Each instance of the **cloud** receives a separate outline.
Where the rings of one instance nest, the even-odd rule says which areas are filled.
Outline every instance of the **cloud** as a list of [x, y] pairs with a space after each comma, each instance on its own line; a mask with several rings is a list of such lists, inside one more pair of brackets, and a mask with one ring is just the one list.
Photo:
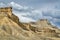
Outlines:
[[29, 8], [29, 7], [19, 4], [14, 2], [10, 2], [8, 5], [8, 6], [12, 6], [14, 9], [19, 10], [28, 10]]
[[26, 23], [30, 22], [34, 22], [36, 21], [32, 19], [27, 17], [19, 17], [21, 22], [25, 22]]
[[[33, 19], [28, 17], [25, 17], [20, 14], [16, 14], [18, 13], [14, 14], [17, 15], [19, 18], [21, 23], [22, 22], [26, 23], [30, 22], [34, 22], [37, 21]], [[24, 15], [24, 14], [23, 13], [23, 15]]]
[[10, 4], [12, 6], [14, 10], [13, 10], [16, 14], [18, 11], [18, 14], [23, 16], [31, 18], [37, 20], [35, 19], [39, 19], [42, 18], [42, 14], [41, 14], [40, 10], [35, 10], [34, 8], [26, 6], [21, 6], [21, 5], [14, 2], [10, 2], [9, 6]]
[[18, 9], [22, 9], [24, 7], [14, 2], [10, 2], [8, 5], [12, 6], [14, 8]]

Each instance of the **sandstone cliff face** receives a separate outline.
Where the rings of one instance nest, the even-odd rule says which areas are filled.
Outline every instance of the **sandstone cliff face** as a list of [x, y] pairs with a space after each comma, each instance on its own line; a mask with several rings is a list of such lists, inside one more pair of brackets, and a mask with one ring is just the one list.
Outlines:
[[10, 7], [3, 7], [5, 8], [0, 8], [0, 40], [60, 40], [60, 35], [59, 37], [60, 33], [59, 34], [60, 30], [60, 29], [57, 28], [52, 25], [51, 25], [49, 21], [45, 19], [42, 19], [36, 22], [27, 23], [23, 23], [19, 22], [19, 18], [12, 13], [12, 8]]

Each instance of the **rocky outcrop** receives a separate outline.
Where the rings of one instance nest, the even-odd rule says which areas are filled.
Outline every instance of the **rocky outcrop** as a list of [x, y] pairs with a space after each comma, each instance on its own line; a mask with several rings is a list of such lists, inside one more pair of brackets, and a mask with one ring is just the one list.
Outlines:
[[19, 22], [19, 18], [12, 13], [12, 7], [3, 7], [5, 8], [0, 8], [0, 40], [60, 40], [60, 35], [59, 37], [60, 33], [59, 34], [60, 30], [60, 29], [57, 28], [52, 25], [51, 24], [47, 19], [42, 19], [36, 22], [27, 23], [23, 23]]

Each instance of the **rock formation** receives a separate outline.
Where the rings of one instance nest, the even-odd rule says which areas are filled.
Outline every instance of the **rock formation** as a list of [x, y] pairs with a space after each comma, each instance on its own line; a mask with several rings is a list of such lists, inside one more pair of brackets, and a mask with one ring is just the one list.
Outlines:
[[2, 7], [4, 8], [0, 8], [0, 40], [60, 40], [60, 29], [59, 29], [56, 27], [55, 27], [52, 25], [51, 24], [47, 19], [42, 19], [36, 22], [24, 23], [19, 22], [19, 18], [12, 13], [12, 7]]

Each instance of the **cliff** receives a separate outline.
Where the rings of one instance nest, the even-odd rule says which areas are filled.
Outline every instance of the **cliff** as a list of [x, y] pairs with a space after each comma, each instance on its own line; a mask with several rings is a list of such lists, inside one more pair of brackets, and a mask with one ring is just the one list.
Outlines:
[[59, 29], [56, 27], [55, 27], [52, 25], [51, 24], [47, 19], [43, 19], [39, 20], [36, 22], [27, 23], [23, 23], [19, 22], [19, 18], [12, 13], [12, 7], [3, 7], [5, 8], [0, 8], [0, 40], [60, 40], [60, 29]]

